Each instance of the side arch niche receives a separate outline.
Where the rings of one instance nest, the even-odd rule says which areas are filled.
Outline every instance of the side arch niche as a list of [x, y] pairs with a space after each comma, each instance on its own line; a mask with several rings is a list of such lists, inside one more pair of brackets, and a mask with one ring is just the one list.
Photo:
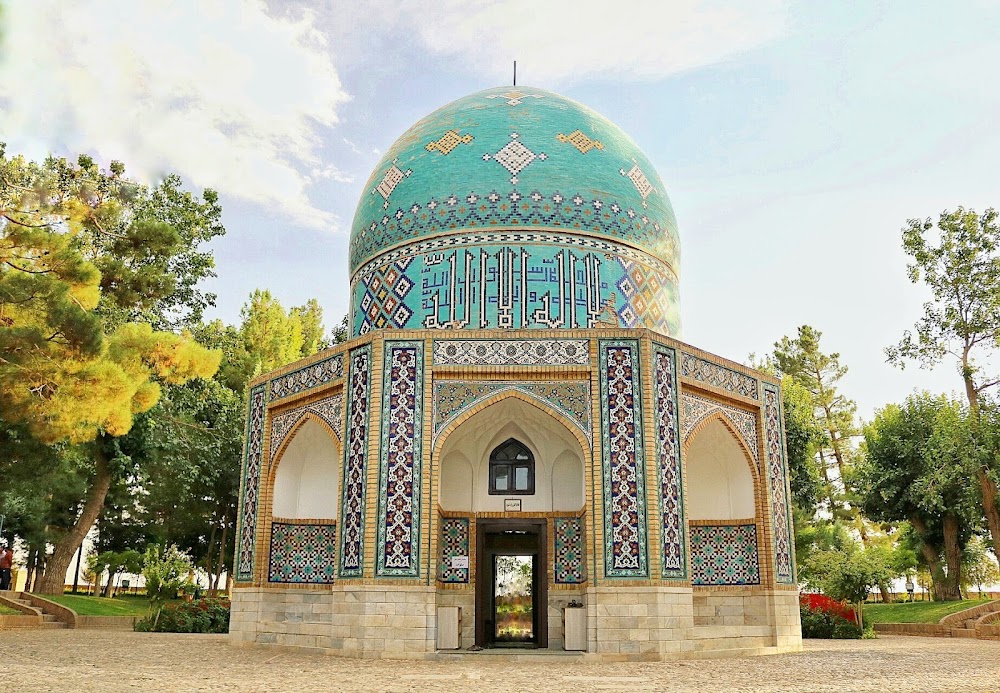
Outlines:
[[696, 586], [739, 586], [760, 584], [760, 564], [756, 503], [757, 481], [751, 456], [720, 413], [707, 418], [691, 435], [685, 447], [685, 493], [689, 535], [692, 584]]
[[533, 495], [519, 495], [523, 512], [580, 511], [584, 504], [584, 449], [575, 432], [562, 420], [545, 409], [512, 393], [505, 393], [496, 401], [467, 418], [459, 420], [450, 432], [446, 431], [438, 453], [441, 462], [439, 484], [439, 503], [445, 511], [504, 512], [504, 495], [489, 493], [489, 460], [491, 452], [506, 441], [514, 439], [530, 450], [535, 462], [535, 485]]
[[285, 519], [319, 519], [336, 520], [338, 515], [340, 476], [339, 472], [340, 446], [327, 427], [311, 415], [307, 415], [297, 426], [277, 460], [274, 475], [272, 515]]

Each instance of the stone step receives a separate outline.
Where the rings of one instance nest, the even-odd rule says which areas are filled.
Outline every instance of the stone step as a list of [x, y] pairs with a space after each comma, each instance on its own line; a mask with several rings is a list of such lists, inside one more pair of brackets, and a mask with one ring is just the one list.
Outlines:
[[973, 638], [977, 638], [977, 633], [975, 629], [963, 628], [951, 628], [951, 637]]
[[42, 612], [42, 616], [43, 622], [49, 623], [52, 622], [58, 622], [57, 618], [54, 615], [47, 613]]
[[37, 625], [36, 628], [41, 629], [65, 629], [67, 626], [67, 624], [57, 621], [47, 621]]

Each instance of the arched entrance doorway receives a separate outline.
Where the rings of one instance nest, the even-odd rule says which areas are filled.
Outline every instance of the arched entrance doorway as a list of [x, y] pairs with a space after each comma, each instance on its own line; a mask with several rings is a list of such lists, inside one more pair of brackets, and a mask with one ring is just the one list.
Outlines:
[[[500, 395], [482, 409], [457, 422], [440, 444], [439, 509], [442, 514], [442, 528], [466, 527], [468, 552], [466, 573], [456, 573], [444, 559], [442, 572], [449, 582], [467, 579], [468, 591], [467, 637], [481, 647], [548, 647], [550, 631], [561, 641], [561, 609], [554, 612], [549, 599], [550, 591], [564, 587], [558, 580], [567, 573], [559, 570], [558, 564], [567, 553], [583, 566], [582, 517], [585, 495], [583, 436], [548, 406], [513, 391]], [[561, 553], [555, 535], [562, 530], [561, 522], [574, 522], [579, 545]], [[452, 538], [442, 529], [441, 541], [446, 550]]]

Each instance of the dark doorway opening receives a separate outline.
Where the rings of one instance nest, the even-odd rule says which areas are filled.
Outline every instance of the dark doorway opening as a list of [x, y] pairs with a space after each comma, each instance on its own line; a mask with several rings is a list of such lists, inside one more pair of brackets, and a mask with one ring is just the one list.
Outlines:
[[476, 644], [482, 647], [547, 647], [547, 585], [546, 526], [543, 520], [481, 520], [477, 523]]

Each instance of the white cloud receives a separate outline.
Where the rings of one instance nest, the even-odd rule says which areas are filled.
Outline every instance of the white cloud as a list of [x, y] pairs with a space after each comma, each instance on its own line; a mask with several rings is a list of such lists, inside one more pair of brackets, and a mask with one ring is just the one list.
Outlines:
[[5, 3], [0, 66], [0, 137], [8, 141], [10, 151], [27, 151], [30, 155], [92, 153], [103, 160], [122, 159], [131, 175], [152, 180], [165, 171], [178, 171], [191, 185], [217, 188], [224, 196], [251, 200], [287, 216], [292, 223], [331, 229], [337, 222], [333, 215], [309, 201], [309, 184], [316, 179], [346, 180], [346, 176], [320, 158], [321, 132], [338, 122], [338, 108], [349, 98], [330, 59], [324, 38], [314, 27], [312, 14], [304, 13], [294, 20], [269, 16], [260, 3], [237, 0], [160, 0], [152, 2], [85, 0], [13, 0]]
[[632, 79], [656, 78], [719, 62], [762, 45], [781, 35], [786, 25], [784, 0], [760, 0], [754, 3], [729, 0], [493, 0], [471, 4], [465, 0], [443, 0], [430, 9], [426, 0], [401, 0], [395, 13], [381, 2], [379, 17], [397, 17], [398, 27], [413, 27], [432, 52], [463, 57], [468, 68], [508, 77], [514, 59], [518, 60], [519, 71], [532, 80], [571, 81], [599, 76]]

